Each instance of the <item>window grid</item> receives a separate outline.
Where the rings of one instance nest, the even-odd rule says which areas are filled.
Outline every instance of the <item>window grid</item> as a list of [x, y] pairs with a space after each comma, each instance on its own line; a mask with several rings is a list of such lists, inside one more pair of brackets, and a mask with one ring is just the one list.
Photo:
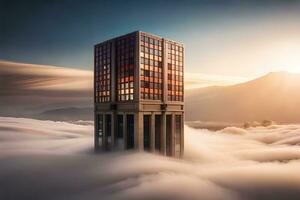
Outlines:
[[167, 59], [167, 64], [168, 88], [168, 100], [171, 101], [183, 101], [183, 50], [184, 52], [183, 47], [180, 46], [174, 43], [167, 43], [167, 48], [168, 52]]
[[109, 42], [105, 42], [95, 47], [95, 91], [95, 101], [96, 103], [103, 102], [109, 102], [111, 99], [111, 49], [111, 45]]
[[140, 86], [141, 94], [141, 99], [150, 100], [162, 100], [162, 40], [143, 34], [142, 33], [140, 47], [141, 51], [140, 56], [141, 60], [140, 67], [140, 72], [141, 88]]
[[128, 37], [121, 38], [117, 40], [116, 49], [116, 58], [117, 72], [117, 89], [118, 101], [130, 101], [134, 100], [134, 72], [135, 60], [134, 56], [135, 50], [135, 37], [133, 36], [126, 36]]

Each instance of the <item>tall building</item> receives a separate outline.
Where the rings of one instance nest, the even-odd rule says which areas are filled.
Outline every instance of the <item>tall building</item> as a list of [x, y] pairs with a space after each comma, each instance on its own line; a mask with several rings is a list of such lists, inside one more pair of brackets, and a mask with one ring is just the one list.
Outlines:
[[135, 149], [156, 152], [169, 156], [179, 157], [183, 154], [184, 146], [184, 86], [183, 82], [184, 66], [184, 49], [182, 44], [174, 41], [163, 38], [145, 32], [138, 31], [114, 38], [95, 45], [94, 50], [94, 80], [95, 150], [102, 148], [108, 150], [123, 149]]

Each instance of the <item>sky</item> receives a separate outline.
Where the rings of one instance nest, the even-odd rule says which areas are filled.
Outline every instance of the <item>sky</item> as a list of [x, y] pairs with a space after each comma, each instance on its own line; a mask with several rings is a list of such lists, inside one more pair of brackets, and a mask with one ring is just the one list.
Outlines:
[[260, 76], [272, 71], [281, 71], [300, 72], [300, 1], [289, 0], [285, 1], [275, 0], [246, 1], [236, 0], [222, 1], [210, 0], [160, 1], [156, 0], [146, 1], [120, 1], [115, 0], [105, 1], [62, 0], [58, 1], [32, 1], [0, 0], [0, 59], [18, 62], [52, 65], [70, 67], [93, 70], [93, 45], [100, 42], [132, 31], [139, 30], [152, 33], [184, 43], [185, 47], [185, 72], [191, 74], [198, 74], [207, 76], [222, 77], [227, 80], [234, 76], [233, 80], [244, 80]]

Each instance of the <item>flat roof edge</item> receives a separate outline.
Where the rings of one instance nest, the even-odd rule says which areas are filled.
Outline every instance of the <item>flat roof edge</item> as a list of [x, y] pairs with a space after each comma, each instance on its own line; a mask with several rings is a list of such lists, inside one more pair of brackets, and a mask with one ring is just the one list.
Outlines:
[[138, 30], [125, 34], [115, 37], [111, 38], [112, 39], [105, 40], [94, 45], [94, 47], [95, 47], [103, 43], [104, 43], [115, 40], [119, 38], [126, 37], [124, 36], [130, 35], [136, 33], [140, 33], [138, 34], [142, 33], [144, 34], [153, 36], [161, 39], [166, 40], [170, 42], [178, 44], [182, 46], [183, 46], [185, 45], [181, 42], [180, 42], [166, 38], [155, 34], [150, 33], [143, 31]]

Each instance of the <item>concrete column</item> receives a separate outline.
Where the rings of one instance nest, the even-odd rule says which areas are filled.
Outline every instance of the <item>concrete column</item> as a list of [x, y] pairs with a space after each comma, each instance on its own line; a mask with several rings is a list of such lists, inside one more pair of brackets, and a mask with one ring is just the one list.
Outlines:
[[124, 113], [123, 116], [123, 135], [124, 149], [125, 151], [127, 148], [127, 124], [126, 113]]
[[97, 116], [97, 114], [95, 111], [94, 116], [94, 150], [97, 151], [98, 151], [99, 147], [99, 137], [98, 128], [99, 130], [98, 123], [99, 125], [98, 120], [99, 120]]
[[172, 117], [171, 124], [172, 122], [171, 128], [172, 126], [171, 135], [171, 155], [174, 156], [175, 156], [175, 141], [176, 143], [175, 136], [176, 127], [175, 120], [175, 113], [172, 113]]
[[117, 129], [117, 117], [116, 112], [112, 112], [111, 117], [111, 150], [114, 150], [115, 148], [116, 143]]
[[161, 153], [162, 155], [166, 155], [166, 113], [164, 112], [162, 112], [161, 119]]
[[142, 151], [143, 149], [143, 114], [142, 112], [138, 112], [134, 114], [134, 135], [135, 149], [138, 150]]
[[139, 139], [139, 150], [143, 151], [144, 149], [144, 118], [143, 120], [144, 115], [143, 112], [139, 112], [139, 133], [138, 131]]
[[103, 125], [102, 123], [103, 127], [103, 131], [102, 129], [103, 132], [102, 139], [102, 145], [104, 150], [107, 150], [107, 140], [106, 125], [106, 117], [105, 112], [103, 115], [102, 113], [103, 119]]
[[151, 118], [150, 122], [151, 120], [150, 124], [151, 122], [150, 131], [150, 152], [155, 152], [155, 114], [153, 111], [151, 114]]
[[184, 153], [184, 113], [182, 113], [181, 118], [181, 140], [180, 153], [181, 155], [179, 156], [183, 157]]

